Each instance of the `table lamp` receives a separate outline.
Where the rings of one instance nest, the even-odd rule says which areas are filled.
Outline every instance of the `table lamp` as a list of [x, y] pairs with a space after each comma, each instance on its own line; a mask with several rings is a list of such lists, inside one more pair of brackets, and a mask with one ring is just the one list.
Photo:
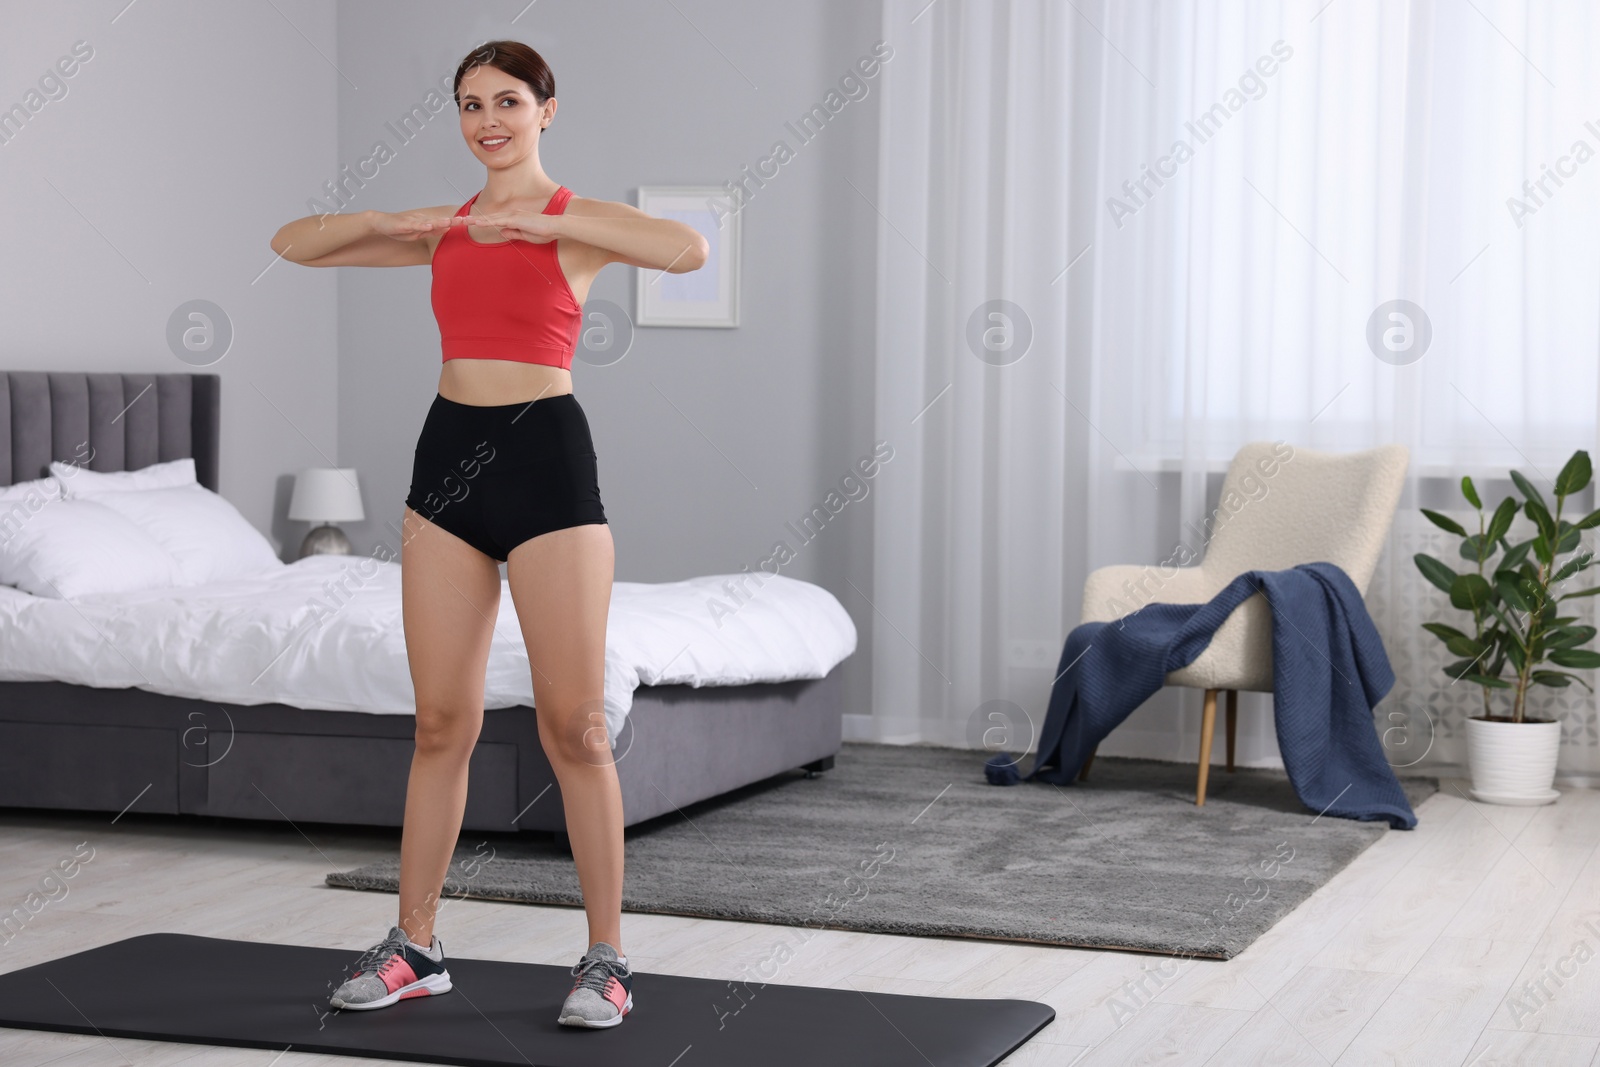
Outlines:
[[289, 520], [322, 523], [309, 531], [299, 550], [299, 559], [315, 554], [352, 554], [352, 546], [345, 533], [332, 523], [363, 520], [364, 516], [356, 471], [352, 469], [317, 468], [302, 471], [297, 475], [288, 513]]

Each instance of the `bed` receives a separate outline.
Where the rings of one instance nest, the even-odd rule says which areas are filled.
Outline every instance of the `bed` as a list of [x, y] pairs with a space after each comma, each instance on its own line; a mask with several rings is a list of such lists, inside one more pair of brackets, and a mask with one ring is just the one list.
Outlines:
[[[209, 584], [57, 599], [0, 584], [0, 807], [160, 813], [346, 825], [401, 826], [415, 720], [399, 613], [399, 564], [370, 557], [316, 556], [255, 575]], [[841, 605], [819, 586], [778, 575], [730, 615], [714, 616], [705, 606], [734, 575], [709, 575], [672, 583], [615, 583], [607, 634], [605, 719], [610, 731], [628, 826], [796, 768], [815, 775], [830, 767], [842, 741], [842, 696], [837, 665], [855, 649], [856, 633]], [[92, 471], [132, 471], [191, 456], [197, 482], [215, 493], [218, 482], [222, 382], [216, 374], [0, 372], [0, 488], [42, 476], [52, 460], [68, 460], [93, 445]], [[538, 739], [530, 675], [508, 588], [503, 589], [486, 683], [484, 724], [472, 760], [463, 829], [565, 833], [561, 796]]]

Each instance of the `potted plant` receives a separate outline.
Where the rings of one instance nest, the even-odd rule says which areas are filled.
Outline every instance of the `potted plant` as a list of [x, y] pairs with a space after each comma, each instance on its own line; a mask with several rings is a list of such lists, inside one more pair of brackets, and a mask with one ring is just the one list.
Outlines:
[[[1600, 587], [1569, 590], [1572, 579], [1591, 566], [1592, 553], [1578, 550], [1582, 531], [1600, 525], [1600, 508], [1574, 523], [1560, 517], [1566, 498], [1588, 487], [1592, 473], [1589, 455], [1580, 449], [1564, 465], [1554, 483], [1556, 507], [1552, 514], [1538, 490], [1517, 470], [1509, 474], [1523, 501], [1507, 496], [1487, 519], [1470, 477], [1461, 478], [1462, 495], [1478, 512], [1478, 532], [1471, 533], [1442, 513], [1420, 509], [1433, 524], [1462, 538], [1459, 555], [1477, 568], [1460, 573], [1440, 560], [1420, 552], [1413, 559], [1426, 579], [1449, 595], [1452, 607], [1472, 613], [1472, 633], [1437, 622], [1423, 623], [1459, 659], [1443, 668], [1451, 678], [1481, 686], [1484, 714], [1467, 719], [1468, 762], [1476, 799], [1501, 804], [1545, 804], [1560, 796], [1552, 786], [1559, 749], [1560, 721], [1528, 718], [1525, 710], [1530, 686], [1567, 687], [1573, 680], [1594, 691], [1582, 677], [1560, 667], [1582, 670], [1600, 667], [1600, 653], [1581, 648], [1596, 636], [1596, 627], [1580, 624], [1577, 615], [1559, 615], [1561, 602], [1600, 593]], [[1533, 524], [1534, 536], [1513, 546], [1505, 539], [1519, 510]], [[1505, 714], [1496, 714], [1497, 694], [1511, 703]]]

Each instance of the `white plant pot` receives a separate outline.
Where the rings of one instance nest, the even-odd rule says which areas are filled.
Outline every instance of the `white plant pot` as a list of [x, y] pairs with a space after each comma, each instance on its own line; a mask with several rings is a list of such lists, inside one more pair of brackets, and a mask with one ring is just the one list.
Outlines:
[[1552, 786], [1558, 758], [1561, 732], [1559, 721], [1515, 723], [1469, 718], [1467, 722], [1468, 760], [1475, 798], [1484, 802], [1514, 805], [1535, 805], [1552, 803], [1561, 795]]

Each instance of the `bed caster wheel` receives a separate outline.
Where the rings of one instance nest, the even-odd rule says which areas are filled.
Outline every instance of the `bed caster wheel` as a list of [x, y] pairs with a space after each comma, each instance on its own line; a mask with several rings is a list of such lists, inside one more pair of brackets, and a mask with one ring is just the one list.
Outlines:
[[803, 765], [802, 769], [807, 779], [816, 779], [825, 771], [831, 769], [834, 765], [834, 756], [827, 756]]

